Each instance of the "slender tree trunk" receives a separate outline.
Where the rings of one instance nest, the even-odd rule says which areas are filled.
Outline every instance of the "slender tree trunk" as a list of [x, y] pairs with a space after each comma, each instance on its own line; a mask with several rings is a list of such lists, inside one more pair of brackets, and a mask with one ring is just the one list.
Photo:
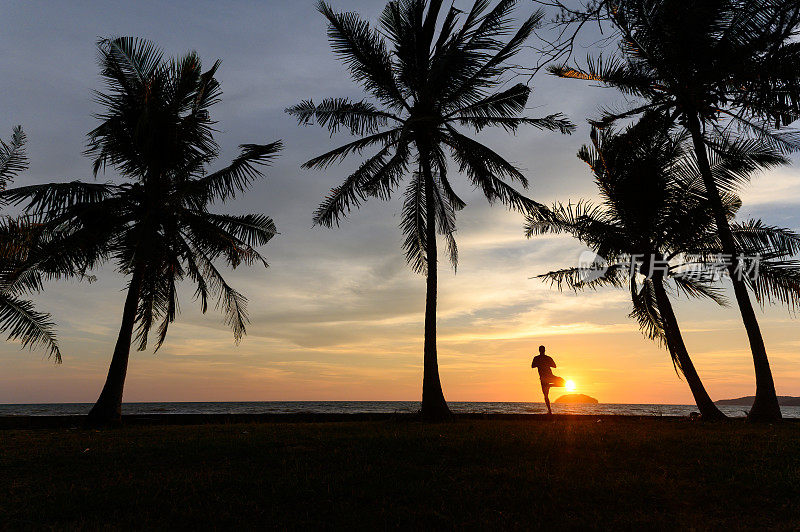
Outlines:
[[724, 253], [732, 258], [728, 267], [736, 298], [750, 345], [755, 369], [756, 385], [755, 401], [747, 418], [752, 421], [772, 421], [781, 419], [781, 414], [775, 390], [774, 383], [761, 331], [745, 283], [740, 277], [736, 244], [727, 219], [720, 195], [711, 171], [699, 119], [695, 112], [687, 113], [688, 119], [688, 127], [692, 136], [699, 167], [713, 212]]
[[433, 178], [429, 158], [421, 154], [423, 172], [426, 208], [426, 234], [427, 256], [426, 296], [423, 387], [421, 413], [424, 418], [431, 419], [440, 419], [450, 416], [450, 411], [443, 394], [439, 373], [436, 340], [437, 282], [437, 252], [435, 206], [433, 186]]
[[137, 267], [134, 272], [128, 290], [124, 306], [122, 322], [105, 384], [99, 397], [88, 416], [88, 424], [96, 426], [121, 424], [121, 407], [133, 330], [135, 322], [142, 280], [142, 273], [141, 268]]
[[704, 420], [719, 420], [727, 418], [713, 402], [705, 389], [689, 355], [682, 337], [677, 319], [661, 278], [652, 278], [653, 284], [659, 311], [663, 322], [668, 348], [678, 360], [681, 370], [689, 386], [701, 415]]

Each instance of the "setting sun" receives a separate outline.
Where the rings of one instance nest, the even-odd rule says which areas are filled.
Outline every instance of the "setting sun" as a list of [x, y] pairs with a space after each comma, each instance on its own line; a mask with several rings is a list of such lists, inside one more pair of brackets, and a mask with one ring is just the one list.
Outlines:
[[570, 392], [571, 392], [575, 391], [576, 387], [575, 381], [571, 380], [567, 380], [565, 384], [565, 389]]

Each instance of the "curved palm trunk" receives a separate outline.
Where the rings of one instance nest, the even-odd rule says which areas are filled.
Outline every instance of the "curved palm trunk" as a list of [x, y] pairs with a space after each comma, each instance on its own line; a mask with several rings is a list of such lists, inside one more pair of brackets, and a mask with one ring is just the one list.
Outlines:
[[434, 193], [433, 188], [434, 183], [429, 161], [425, 156], [421, 156], [425, 182], [427, 263], [424, 356], [423, 388], [421, 410], [421, 415], [428, 419], [440, 419], [450, 415], [450, 411], [443, 394], [439, 375], [436, 338], [437, 278], [437, 252]]
[[121, 326], [104, 387], [97, 401], [89, 413], [87, 421], [91, 425], [99, 426], [106, 425], [113, 425], [121, 423], [121, 407], [133, 330], [135, 322], [142, 280], [142, 272], [138, 267], [134, 272], [128, 290], [125, 302]]
[[653, 285], [660, 314], [663, 322], [668, 349], [678, 360], [681, 370], [692, 393], [703, 420], [719, 420], [727, 418], [713, 402], [705, 389], [689, 355], [682, 337], [677, 319], [662, 280], [658, 278], [653, 278]]
[[755, 400], [747, 419], [753, 421], [770, 421], [782, 419], [764, 342], [756, 316], [744, 281], [739, 278], [736, 245], [725, 214], [720, 195], [712, 174], [698, 116], [694, 113], [688, 113], [688, 127], [691, 133], [699, 167], [711, 205], [724, 253], [732, 258], [728, 268], [744, 326], [748, 336], [755, 368], [756, 388]]

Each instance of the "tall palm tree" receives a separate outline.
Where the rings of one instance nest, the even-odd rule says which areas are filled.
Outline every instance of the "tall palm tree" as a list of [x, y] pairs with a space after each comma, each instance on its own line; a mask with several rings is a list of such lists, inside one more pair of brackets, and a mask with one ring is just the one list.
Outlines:
[[156, 349], [161, 346], [178, 311], [177, 283], [187, 277], [196, 284], [195, 296], [205, 313], [210, 297], [222, 311], [237, 343], [246, 332], [246, 298], [228, 284], [214, 262], [223, 258], [233, 269], [242, 264], [267, 263], [256, 249], [276, 235], [273, 220], [262, 214], [229, 215], [210, 211], [211, 204], [233, 198], [262, 176], [259, 166], [268, 163], [282, 147], [279, 142], [263, 145], [247, 144], [229, 166], [208, 174], [205, 167], [219, 155], [209, 108], [220, 100], [221, 90], [215, 77], [219, 62], [204, 72], [194, 51], [172, 61], [163, 60], [161, 51], [150, 41], [127, 37], [101, 40], [98, 45], [101, 74], [106, 83], [106, 91], [96, 95], [104, 110], [98, 116], [102, 123], [90, 133], [87, 154], [92, 157], [95, 175], [110, 163], [124, 179], [122, 184], [73, 182], [36, 185], [7, 191], [4, 196], [8, 201], [27, 202], [27, 212], [44, 218], [46, 229], [60, 235], [39, 256], [46, 262], [63, 249], [72, 253], [74, 265], [87, 269], [112, 259], [120, 272], [129, 277], [120, 330], [104, 388], [88, 416], [91, 424], [119, 423], [124, 383], [134, 328], [139, 350], [145, 350], [151, 330], [158, 323]]
[[[40, 288], [38, 272], [32, 271], [28, 277], [33, 277], [33, 283], [25, 284], [11, 281], [10, 277], [18, 270], [29, 254], [34, 236], [31, 224], [24, 218], [14, 218], [6, 216], [0, 218], [0, 331], [7, 334], [8, 340], [19, 340], [23, 347], [43, 347], [56, 362], [61, 363], [61, 355], [50, 315], [36, 310], [32, 302], [24, 296], [31, 291]], [[21, 127], [17, 126], [13, 130], [11, 138], [8, 143], [0, 139], [0, 193], [4, 191], [17, 175], [28, 168], [28, 158], [25, 150], [26, 136]]]
[[323, 169], [353, 153], [374, 147], [378, 150], [325, 199], [314, 214], [314, 223], [330, 227], [370, 196], [388, 200], [405, 176], [411, 177], [404, 196], [401, 225], [406, 259], [415, 271], [427, 275], [423, 387], [421, 413], [427, 417], [441, 417], [449, 414], [439, 378], [436, 344], [437, 264], [437, 231], [446, 239], [450, 260], [456, 267], [457, 251], [454, 235], [456, 213], [466, 205], [449, 184], [447, 152], [472, 184], [480, 189], [491, 203], [498, 200], [509, 207], [524, 212], [538, 205], [515, 190], [504, 178], [528, 186], [524, 174], [490, 148], [459, 131], [459, 125], [477, 130], [500, 126], [510, 133], [525, 125], [568, 133], [574, 126], [558, 113], [541, 118], [521, 117], [531, 90], [521, 83], [498, 91], [512, 65], [508, 62], [519, 51], [543, 15], [537, 11], [512, 32], [511, 13], [517, 1], [503, 0], [490, 9], [490, 1], [477, 0], [466, 14], [453, 7], [443, 12], [441, 0], [409, 0], [387, 3], [376, 30], [354, 13], [337, 13], [323, 1], [317, 6], [328, 22], [328, 35], [334, 52], [347, 64], [351, 75], [375, 101], [329, 98], [316, 105], [311, 99], [286, 110], [304, 124], [314, 119], [333, 133], [343, 128], [360, 138], [306, 162], [303, 167]]
[[715, 182], [708, 155], [719, 148], [717, 137], [734, 132], [770, 141], [779, 149], [794, 150], [800, 145], [800, 136], [794, 131], [775, 132], [800, 118], [800, 44], [795, 40], [800, 22], [800, 5], [794, 0], [709, 0], [698, 2], [679, 0], [622, 0], [604, 2], [607, 17], [620, 32], [622, 58], [591, 60], [584, 70], [563, 65], [550, 67], [551, 73], [564, 77], [597, 81], [643, 100], [643, 104], [621, 112], [609, 112], [598, 124], [605, 124], [649, 110], [656, 109], [671, 116], [690, 133], [698, 164], [711, 205], [724, 253], [732, 257], [729, 268], [735, 295], [751, 347], [756, 377], [756, 398], [750, 413], [751, 421], [779, 420], [781, 416], [764, 342], [747, 289], [747, 281], [737, 273], [742, 269], [736, 254], [735, 240], [727, 219], [719, 183]]
[[[684, 375], [703, 419], [724, 419], [706, 391], [689, 355], [668, 292], [669, 283], [688, 296], [709, 298], [721, 304], [727, 304], [716, 285], [717, 277], [710, 261], [722, 251], [694, 157], [685, 147], [685, 136], [672, 134], [667, 120], [651, 113], [620, 134], [609, 129], [592, 131], [592, 145], [581, 149], [578, 157], [590, 166], [602, 199], [600, 206], [584, 202], [556, 206], [529, 215], [526, 226], [527, 236], [552, 232], [572, 234], [600, 257], [592, 264], [554, 271], [537, 277], [576, 290], [604, 286], [629, 287], [633, 305], [632, 317], [636, 318], [643, 332], [650, 338], [663, 342], [669, 350], [675, 369]], [[764, 264], [757, 279], [774, 289], [780, 286], [789, 291], [787, 302], [800, 297], [799, 269], [790, 257], [800, 249], [800, 238], [790, 231], [766, 226], [758, 221], [741, 226], [734, 224], [734, 232], [740, 236], [737, 250], [750, 256], [763, 256]], [[741, 179], [756, 170], [785, 162], [781, 155], [741, 144], [728, 149], [734, 156], [715, 158], [711, 167], [717, 180], [728, 183], [734, 175]], [[728, 194], [722, 197], [728, 217], [733, 217], [740, 204], [735, 195]], [[773, 291], [767, 289], [755, 292], [758, 298]]]

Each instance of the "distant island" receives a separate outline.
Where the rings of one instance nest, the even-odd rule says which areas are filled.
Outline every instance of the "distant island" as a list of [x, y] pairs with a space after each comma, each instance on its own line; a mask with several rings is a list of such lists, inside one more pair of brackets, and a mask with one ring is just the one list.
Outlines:
[[[755, 398], [754, 396], [747, 396], [733, 399], [728, 399], [715, 401], [716, 404], [720, 405], [743, 406], [752, 406]], [[786, 396], [778, 396], [778, 402], [780, 406], [800, 406], [800, 397]]]
[[582, 394], [567, 394], [561, 396], [555, 400], [555, 403], [585, 404], [597, 404], [600, 402], [598, 400], [592, 397]]

